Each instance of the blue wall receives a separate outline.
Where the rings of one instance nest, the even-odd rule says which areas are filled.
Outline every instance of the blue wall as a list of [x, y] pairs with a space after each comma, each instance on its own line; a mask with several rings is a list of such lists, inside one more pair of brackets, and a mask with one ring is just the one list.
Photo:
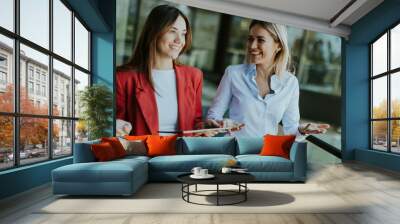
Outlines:
[[[393, 161], [400, 163], [399, 157], [392, 155], [392, 159], [388, 159], [387, 155], [383, 156], [378, 152], [369, 150], [369, 107], [370, 103], [369, 92], [369, 44], [387, 29], [398, 22], [400, 22], [400, 0], [385, 0], [385, 1], [361, 19], [351, 27], [351, 34], [348, 41], [344, 42], [345, 58], [343, 65], [344, 70], [343, 89], [345, 118], [343, 128], [342, 138], [343, 142], [343, 158], [346, 160], [357, 160], [389, 169], [398, 169]], [[364, 150], [359, 153], [358, 150]]]
[[1, 172], [0, 173], [0, 199], [16, 194], [47, 183], [51, 180], [51, 170], [61, 166], [67, 165], [72, 163], [72, 158], [70, 157], [64, 159], [49, 161], [42, 163], [18, 168]]
[[[115, 28], [115, 0], [66, 0], [71, 6], [80, 16], [88, 26], [92, 32], [92, 36], [91, 40], [92, 46], [92, 79], [93, 83], [104, 83], [112, 89], [113, 89], [115, 62], [114, 58]], [[0, 199], [19, 193], [44, 184], [51, 181], [51, 171], [56, 168], [62, 166], [72, 163], [72, 157], [26, 166], [10, 170], [0, 172]], [[109, 130], [113, 130], [111, 126]]]
[[[92, 61], [93, 83], [100, 83], [104, 84], [110, 88], [114, 96], [115, 90], [114, 84], [115, 76], [115, 34], [116, 26], [115, 28], [116, 20], [116, 1], [109, 1], [103, 0], [98, 2], [98, 8], [106, 23], [108, 24], [109, 30], [108, 32], [93, 32], [91, 42], [92, 40]], [[114, 122], [112, 126], [109, 130], [112, 135], [115, 136], [115, 113], [116, 109], [114, 100], [113, 112], [113, 117], [111, 118]]]

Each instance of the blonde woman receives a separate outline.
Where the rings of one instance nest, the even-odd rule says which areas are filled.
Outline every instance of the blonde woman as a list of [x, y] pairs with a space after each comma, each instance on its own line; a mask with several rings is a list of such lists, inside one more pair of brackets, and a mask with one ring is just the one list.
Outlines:
[[227, 68], [218, 88], [216, 96], [211, 107], [208, 112], [207, 119], [208, 125], [217, 127], [221, 127], [224, 113], [229, 109], [229, 118], [244, 125], [237, 131], [231, 133], [235, 136], [242, 137], [250, 137], [263, 136], [267, 134], [277, 135], [278, 131], [278, 124], [282, 122], [284, 135], [316, 134], [325, 132], [329, 125], [325, 124], [308, 124], [299, 126], [300, 115], [299, 112], [299, 86], [297, 78], [291, 73], [288, 70], [290, 59], [290, 54], [287, 42], [287, 36], [285, 26], [261, 21], [253, 20], [250, 25], [247, 43], [247, 64], [232, 65]]

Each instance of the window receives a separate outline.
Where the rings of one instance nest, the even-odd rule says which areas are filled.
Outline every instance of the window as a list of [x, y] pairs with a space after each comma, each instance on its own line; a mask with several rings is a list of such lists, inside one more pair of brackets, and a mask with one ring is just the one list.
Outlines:
[[42, 96], [44, 96], [45, 98], [46, 94], [46, 86], [42, 85]]
[[[66, 1], [58, 0], [18, 0], [0, 0], [0, 26], [5, 29], [0, 29], [0, 83], [8, 82], [4, 91], [0, 88], [0, 122], [1, 126], [0, 137], [0, 170], [8, 169], [61, 157], [72, 155], [72, 147], [78, 136], [83, 140], [87, 139], [86, 126], [76, 127], [79, 117], [79, 113], [74, 113], [74, 106], [80, 98], [76, 94], [81, 90], [74, 87], [85, 85], [88, 87], [91, 74], [90, 67], [90, 32], [85, 24], [78, 17]], [[18, 88], [15, 88], [14, 76], [16, 77]], [[14, 133], [14, 126], [20, 131]], [[14, 24], [14, 20], [20, 22]], [[20, 58], [16, 62], [14, 58]], [[81, 75], [84, 74], [84, 81]], [[14, 93], [19, 90], [19, 94]]]
[[34, 85], [32, 81], [29, 81], [28, 84], [28, 90], [29, 94], [33, 94], [34, 92]]
[[13, 5], [14, 0], [1, 0], [0, 3], [0, 26], [11, 31], [15, 30], [14, 29], [14, 19], [13, 21], [14, 14]]
[[371, 87], [370, 93], [371, 97], [371, 123], [371, 149], [395, 153], [400, 153], [400, 89], [397, 87], [400, 86], [400, 23], [397, 26], [393, 27], [388, 30], [370, 45], [371, 61], [371, 73], [370, 77]]
[[0, 91], [5, 91], [5, 88], [7, 84], [7, 56], [3, 54], [0, 54], [0, 87]]
[[7, 57], [4, 55], [0, 55], [0, 67], [7, 67]]
[[5, 72], [1, 71], [0, 72], [0, 84], [5, 85], [7, 84], [7, 74]]
[[33, 68], [32, 66], [29, 66], [29, 72], [28, 70], [29, 79], [33, 80], [34, 79], [34, 75]]
[[36, 95], [40, 95], [40, 84], [36, 84]]
[[40, 81], [40, 70], [37, 69], [36, 72], [36, 80], [39, 81]]

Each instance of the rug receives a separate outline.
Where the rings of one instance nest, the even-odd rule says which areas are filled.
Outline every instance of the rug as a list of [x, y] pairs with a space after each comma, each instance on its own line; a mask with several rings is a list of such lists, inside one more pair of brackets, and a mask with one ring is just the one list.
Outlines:
[[[256, 183], [248, 185], [249, 189], [247, 201], [236, 205], [216, 206], [208, 206], [192, 204], [183, 201], [181, 197], [181, 184], [175, 183], [150, 183], [143, 186], [135, 195], [128, 197], [111, 196], [107, 197], [88, 196], [84, 197], [80, 196], [61, 196], [55, 197], [55, 200], [41, 207], [36, 213], [77, 214], [96, 214], [155, 213], [360, 213], [360, 205], [348, 202], [322, 187], [316, 184], [308, 184]], [[191, 201], [202, 203], [212, 204], [216, 202], [216, 196], [191, 196]], [[235, 196], [223, 197], [222, 203], [228, 203], [240, 199]], [[201, 185], [197, 190], [210, 190], [215, 189], [215, 185]], [[231, 189], [235, 186], [224, 186], [225, 191]], [[208, 193], [212, 195], [216, 193]]]

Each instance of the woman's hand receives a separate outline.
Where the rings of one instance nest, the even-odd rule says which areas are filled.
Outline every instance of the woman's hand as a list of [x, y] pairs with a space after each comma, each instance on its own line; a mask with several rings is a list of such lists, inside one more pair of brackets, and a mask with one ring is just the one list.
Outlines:
[[198, 137], [212, 137], [218, 134], [220, 132], [218, 131], [206, 131], [202, 132], [194, 133], [193, 136]]
[[213, 119], [207, 119], [205, 122], [205, 127], [216, 128], [222, 128], [223, 126], [223, 121], [221, 120], [218, 121]]
[[245, 125], [246, 124], [240, 123], [239, 123], [230, 119], [216, 120], [211, 119], [207, 119], [205, 123], [206, 125], [206, 127], [217, 128], [226, 128], [228, 132], [229, 133], [241, 130]]
[[309, 134], [322, 134], [326, 132], [330, 127], [330, 125], [328, 124], [309, 123], [308, 123], [304, 124], [301, 124], [298, 129], [299, 131], [302, 135]]

